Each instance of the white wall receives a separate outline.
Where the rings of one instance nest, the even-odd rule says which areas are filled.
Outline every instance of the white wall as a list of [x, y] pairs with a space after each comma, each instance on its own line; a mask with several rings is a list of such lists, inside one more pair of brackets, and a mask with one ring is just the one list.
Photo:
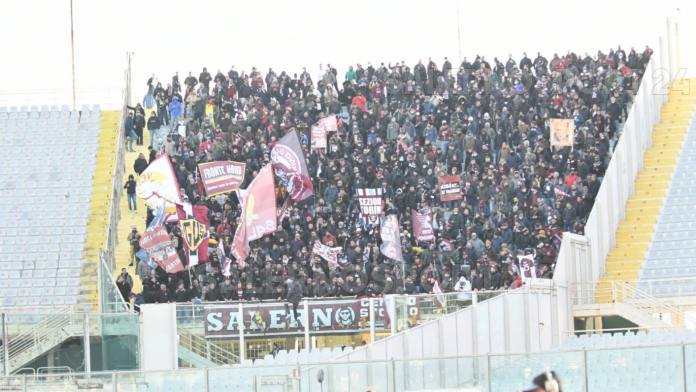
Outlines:
[[169, 370], [178, 368], [178, 354], [177, 350], [178, 346], [176, 323], [176, 304], [150, 304], [148, 305], [141, 305], [141, 322], [140, 326], [141, 358], [141, 370], [145, 371], [154, 370]]
[[552, 344], [558, 345], [572, 318], [572, 308], [568, 307], [567, 288], [552, 281], [539, 279], [533, 281], [531, 287], [524, 287], [448, 315], [438, 320], [405, 331], [336, 358], [337, 361], [347, 361], [428, 358], [447, 356], [468, 356], [475, 355], [535, 352], [548, 350]]

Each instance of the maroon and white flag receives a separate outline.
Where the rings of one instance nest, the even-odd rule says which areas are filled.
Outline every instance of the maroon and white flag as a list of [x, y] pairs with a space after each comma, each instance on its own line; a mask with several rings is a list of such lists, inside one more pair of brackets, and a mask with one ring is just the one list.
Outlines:
[[140, 247], [145, 250], [150, 257], [163, 269], [168, 273], [175, 273], [183, 270], [183, 265], [180, 260], [177, 252], [171, 242], [168, 232], [164, 226], [156, 226], [153, 230], [147, 231], [143, 234], [139, 242]]
[[532, 255], [520, 255], [522, 256], [517, 256], [519, 261], [520, 275], [523, 283], [528, 279], [536, 278], [536, 273], [534, 265], [534, 260]]
[[446, 298], [443, 290], [439, 281], [440, 280], [435, 280], [434, 284], [433, 285], [433, 294], [436, 294], [437, 303], [435, 304], [438, 305], [438, 303], [440, 308], [445, 308], [446, 306]]
[[434, 231], [432, 223], [433, 222], [432, 215], [432, 211], [428, 208], [419, 211], [413, 211], [413, 219], [414, 233], [418, 242], [430, 242], [434, 240]]
[[313, 188], [299, 139], [296, 132], [290, 132], [281, 138], [272, 150], [270, 156], [276, 176], [280, 178], [292, 199], [296, 202], [306, 199], [314, 194]]
[[570, 195], [557, 186], [554, 186], [554, 193], [556, 197], [556, 199], [561, 198], [570, 198]]
[[383, 191], [381, 187], [376, 189], [356, 189], [357, 198], [360, 206], [361, 216], [364, 220], [364, 224], [377, 224], [382, 213], [382, 195]]
[[315, 241], [313, 248], [313, 254], [321, 257], [327, 261], [333, 263], [337, 263], [337, 258], [338, 254], [342, 249], [342, 247], [334, 247], [332, 248], [328, 246], [322, 244], [318, 241]]
[[401, 246], [401, 242], [399, 230], [399, 224], [396, 215], [389, 215], [381, 221], [380, 235], [383, 242], [380, 248], [380, 252], [385, 256], [391, 259], [404, 262], [403, 261]]

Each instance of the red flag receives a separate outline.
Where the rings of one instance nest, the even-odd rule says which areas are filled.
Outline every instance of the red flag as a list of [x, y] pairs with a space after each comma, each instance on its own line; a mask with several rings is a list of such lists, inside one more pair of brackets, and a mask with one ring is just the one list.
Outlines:
[[337, 125], [337, 120], [335, 114], [330, 114], [332, 115], [323, 118], [318, 121], [319, 125], [320, 123], [325, 130], [326, 131], [336, 131], [338, 130]]
[[292, 199], [296, 202], [306, 199], [314, 194], [313, 188], [299, 139], [295, 132], [290, 132], [280, 139], [271, 152], [271, 161], [274, 166], [275, 173], [282, 181]]
[[145, 232], [140, 239], [139, 244], [156, 263], [168, 273], [175, 273], [183, 270], [183, 265], [179, 259], [176, 249], [172, 246], [169, 235], [164, 226], [158, 226]]
[[231, 251], [237, 260], [246, 259], [250, 250], [249, 246], [249, 242], [260, 238], [265, 234], [271, 233], [276, 230], [277, 224], [273, 170], [272, 163], [261, 169], [258, 175], [251, 183], [246, 191], [238, 192], [242, 207], [242, 218], [236, 232]]
[[430, 209], [426, 208], [420, 212], [414, 210], [412, 215], [413, 221], [414, 233], [418, 242], [430, 242], [434, 240], [434, 232], [432, 224], [432, 213]]
[[[187, 202], [182, 204], [177, 204], [177, 212], [180, 222], [193, 220], [205, 226], [205, 232], [202, 230], [185, 230], [182, 226], [182, 236], [184, 236], [184, 246], [189, 266], [194, 266], [200, 263], [206, 263], [210, 261], [208, 255], [208, 235], [207, 230], [209, 229], [208, 208], [204, 206], [192, 205]], [[199, 244], [195, 249], [190, 249], [189, 244]]]
[[203, 196], [202, 186], [198, 170], [198, 168], [196, 168], [195, 177], [196, 183], [197, 181], [198, 191], [199, 191], [198, 193], [202, 198]]
[[393, 316], [389, 313], [389, 309], [388, 300], [394, 301], [394, 298], [389, 298], [385, 295], [383, 295], [382, 298], [382, 304], [384, 317], [383, 318], [384, 327], [385, 329], [390, 328], [391, 324], [391, 316]]

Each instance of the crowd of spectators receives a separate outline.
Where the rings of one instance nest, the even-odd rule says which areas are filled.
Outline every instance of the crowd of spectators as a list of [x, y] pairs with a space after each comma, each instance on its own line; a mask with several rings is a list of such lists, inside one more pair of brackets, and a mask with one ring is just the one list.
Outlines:
[[[386, 293], [428, 293], [438, 280], [444, 291], [496, 290], [520, 287], [518, 256], [526, 254], [534, 258], [537, 276], [551, 279], [562, 232], [582, 233], [613, 149], [652, 51], [647, 46], [643, 52], [618, 48], [607, 53], [557, 55], [487, 60], [483, 55], [454, 66], [446, 57], [441, 65], [432, 60], [409, 66], [405, 62], [349, 67], [341, 83], [336, 67], [328, 64], [298, 73], [253, 70], [203, 71], [196, 77], [191, 71], [184, 79], [177, 74], [165, 86], [154, 76], [147, 82], [153, 109], [133, 108], [131, 127], [140, 140], [146, 126], [151, 135], [150, 157], [139, 156], [133, 169], [137, 176], [162, 152], [169, 154], [185, 200], [209, 207], [211, 262], [169, 277], [160, 267], [154, 271], [143, 261], [138, 261], [136, 274], [144, 283], [143, 302], [225, 301], [287, 298], [287, 278], [299, 283], [303, 297], [374, 296]], [[240, 217], [240, 204], [234, 194], [210, 197], [200, 194], [195, 174], [198, 163], [229, 160], [246, 163], [244, 189], [262, 166], [269, 163], [269, 152], [285, 133], [298, 132], [316, 195], [296, 204], [275, 232], [251, 243], [252, 252], [243, 269], [229, 251]], [[383, 188], [384, 214], [397, 214], [401, 227], [403, 263], [385, 258], [379, 251], [379, 226], [362, 225], [355, 190], [363, 188]], [[573, 147], [551, 147], [549, 124], [551, 118], [573, 119], [576, 127]], [[337, 116], [338, 131], [329, 133], [326, 150], [311, 150], [311, 126], [325, 116]], [[432, 210], [435, 241], [419, 243], [413, 234], [412, 211]], [[459, 175], [463, 185], [463, 200], [443, 202], [439, 199], [438, 176]], [[342, 247], [337, 268], [311, 252], [315, 242]], [[229, 276], [225, 276], [215, 247], [219, 240], [232, 263]], [[167, 225], [182, 260], [186, 261], [179, 227]], [[278, 180], [275, 195], [279, 207], [285, 202], [288, 194]]]

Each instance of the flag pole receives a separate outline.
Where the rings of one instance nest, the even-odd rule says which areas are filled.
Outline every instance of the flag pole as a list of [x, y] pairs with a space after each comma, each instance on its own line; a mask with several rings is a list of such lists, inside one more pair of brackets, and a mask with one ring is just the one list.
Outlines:
[[76, 91], [75, 72], [74, 39], [73, 16], [73, 2], [74, 1], [70, 0], [70, 9], [71, 31], [71, 40], [72, 62], [72, 83], [73, 105], [73, 111], [76, 111]]

